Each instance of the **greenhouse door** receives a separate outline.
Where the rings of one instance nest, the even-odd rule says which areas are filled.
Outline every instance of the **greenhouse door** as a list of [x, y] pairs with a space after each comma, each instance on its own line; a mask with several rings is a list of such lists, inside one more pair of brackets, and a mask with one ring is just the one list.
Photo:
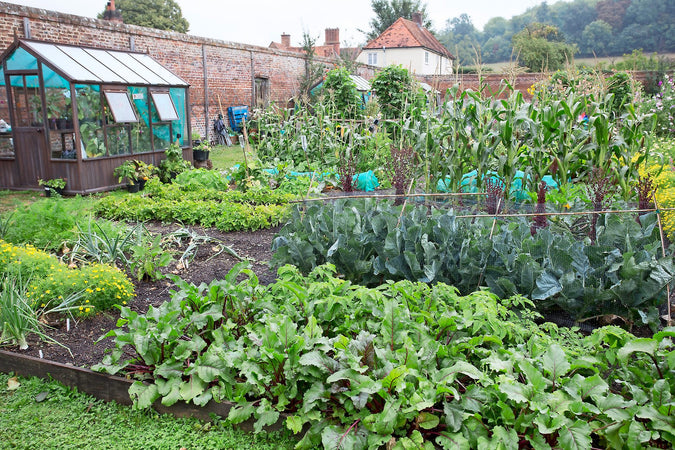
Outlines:
[[7, 75], [7, 83], [10, 88], [10, 109], [12, 117], [12, 127], [18, 179], [20, 187], [39, 187], [38, 178], [48, 178], [47, 174], [49, 158], [43, 114], [44, 108], [38, 75], [36, 74]]

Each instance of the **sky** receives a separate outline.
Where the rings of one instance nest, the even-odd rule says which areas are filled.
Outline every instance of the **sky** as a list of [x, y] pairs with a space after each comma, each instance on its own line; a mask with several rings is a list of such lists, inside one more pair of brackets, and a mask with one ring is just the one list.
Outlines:
[[[304, 33], [315, 39], [318, 46], [324, 43], [324, 29], [329, 28], [340, 28], [340, 41], [343, 46], [356, 46], [366, 42], [365, 35], [358, 30], [370, 30], [370, 20], [374, 17], [370, 0], [243, 0], [239, 1], [223, 0], [175, 0], [181, 8], [183, 15], [190, 24], [189, 34], [228, 41], [267, 47], [272, 42], [280, 42], [282, 33], [291, 34], [291, 45], [301, 46]], [[491, 17], [511, 18], [524, 12], [529, 8], [539, 4], [544, 0], [472, 0], [468, 1], [432, 0], [421, 1], [427, 5], [427, 12], [432, 22], [432, 28], [439, 31], [445, 28], [446, 21], [465, 13], [470, 17], [475, 27], [481, 29]], [[88, 17], [95, 17], [105, 9], [106, 0], [15, 0], [7, 2]]]

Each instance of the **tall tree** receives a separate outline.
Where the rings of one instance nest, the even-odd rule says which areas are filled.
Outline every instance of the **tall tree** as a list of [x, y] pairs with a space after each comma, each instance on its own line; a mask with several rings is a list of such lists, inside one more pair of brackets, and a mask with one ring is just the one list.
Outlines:
[[479, 37], [480, 33], [476, 29], [473, 24], [470, 17], [466, 14], [462, 14], [446, 22], [446, 27], [439, 35], [438, 39], [446, 48], [451, 49], [459, 59], [461, 64], [470, 64], [476, 59], [476, 52], [480, 49]]
[[365, 32], [368, 40], [376, 38], [397, 20], [401, 17], [411, 20], [414, 13], [419, 11], [422, 15], [422, 23], [425, 28], [431, 29], [431, 22], [428, 18], [426, 10], [426, 4], [421, 4], [421, 0], [371, 0], [371, 5], [376, 17], [370, 21], [371, 31]]
[[[189, 29], [189, 23], [182, 15], [181, 7], [173, 0], [116, 0], [116, 7], [121, 13], [124, 23], [148, 27], [163, 30], [168, 30], [183, 33], [187, 33]], [[99, 18], [103, 18], [104, 12], [98, 15]]]
[[566, 63], [571, 63], [573, 56], [577, 49], [575, 45], [570, 45], [565, 43], [559, 30], [554, 26], [537, 23], [532, 23], [526, 27], [520, 32], [513, 36], [513, 46], [518, 55], [519, 60], [532, 71], [545, 71], [549, 70], [553, 71], [563, 69]]

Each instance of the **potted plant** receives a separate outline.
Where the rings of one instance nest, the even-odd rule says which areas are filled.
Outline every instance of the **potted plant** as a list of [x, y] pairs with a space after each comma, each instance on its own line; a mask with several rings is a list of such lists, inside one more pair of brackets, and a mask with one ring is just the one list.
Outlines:
[[45, 191], [45, 196], [50, 198], [53, 191], [58, 195], [62, 195], [67, 182], [65, 178], [55, 178], [53, 179], [49, 179], [45, 180], [41, 179], [38, 180], [39, 185], [44, 187]]
[[181, 146], [175, 141], [174, 143], [170, 144], [165, 152], [166, 158], [161, 161], [157, 169], [157, 174], [162, 182], [167, 183], [171, 181], [178, 174], [190, 168], [191, 167], [190, 162], [183, 159], [183, 152]]
[[122, 182], [125, 178], [127, 181], [127, 189], [131, 192], [138, 192], [140, 187], [138, 183], [138, 179], [136, 175], [136, 166], [132, 160], [127, 160], [122, 164], [114, 169], [113, 174], [114, 176], [118, 177], [118, 182]]
[[143, 190], [146, 182], [153, 173], [155, 171], [155, 167], [152, 165], [139, 160], [132, 160], [135, 167], [135, 177], [138, 182], [140, 190]]
[[202, 141], [197, 146], [193, 147], [193, 157], [195, 161], [204, 161], [208, 160], [211, 148], [206, 142]]
[[195, 147], [201, 144], [202, 141], [200, 136], [199, 133], [193, 132], [191, 135], [192, 146]]

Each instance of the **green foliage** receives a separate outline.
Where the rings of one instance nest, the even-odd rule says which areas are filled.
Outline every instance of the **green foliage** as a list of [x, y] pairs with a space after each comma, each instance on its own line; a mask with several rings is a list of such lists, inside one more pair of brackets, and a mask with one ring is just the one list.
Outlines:
[[183, 159], [183, 151], [178, 142], [172, 142], [166, 150], [165, 153], [166, 158], [162, 160], [156, 169], [156, 173], [163, 182], [169, 182], [177, 175], [191, 168], [191, 164], [187, 161]]
[[371, 82], [372, 89], [377, 96], [383, 118], [388, 119], [400, 119], [406, 116], [408, 108], [418, 100], [417, 86], [408, 70], [400, 66], [391, 65], [386, 67], [376, 75]]
[[560, 70], [567, 64], [572, 62], [573, 57], [577, 50], [576, 46], [567, 44], [562, 41], [559, 31], [553, 26], [536, 23], [528, 25], [521, 31], [513, 36], [513, 47], [519, 61], [533, 72], [540, 72]]
[[152, 220], [164, 222], [180, 222], [187, 225], [200, 225], [206, 227], [214, 227], [224, 231], [256, 230], [278, 225], [284, 220], [287, 214], [287, 202], [295, 196], [285, 193], [278, 193], [267, 188], [245, 192], [228, 190], [224, 191], [205, 188], [201, 190], [184, 190], [177, 184], [164, 184], [151, 180], [146, 187], [147, 196], [131, 196], [115, 193], [100, 199], [94, 206], [96, 214], [108, 219], [141, 222]]
[[15, 246], [0, 240], [0, 274], [6, 274], [24, 280], [30, 280], [26, 289], [25, 296], [32, 308], [43, 308], [47, 305], [60, 305], [66, 299], [79, 294], [83, 295], [81, 303], [76, 312], [77, 315], [87, 315], [110, 309], [114, 305], [129, 301], [133, 298], [134, 292], [133, 286], [124, 273], [116, 268], [101, 264], [93, 264], [78, 268], [70, 268], [55, 257], [38, 250], [31, 246]]
[[64, 189], [66, 185], [66, 180], [62, 178], [53, 178], [55, 179], [50, 179], [46, 180], [40, 179], [38, 180], [38, 184], [42, 186], [48, 187], [54, 189]]
[[163, 237], [159, 234], [150, 239], [145, 239], [141, 236], [134, 245], [131, 246], [130, 270], [137, 280], [155, 280], [161, 277], [162, 275], [159, 269], [167, 266], [172, 260], [172, 255], [168, 252], [164, 251], [161, 241]]
[[39, 248], [56, 252], [61, 249], [64, 243], [69, 243], [76, 239], [77, 224], [85, 225], [89, 219], [90, 201], [82, 198], [76, 197], [65, 202], [48, 199], [39, 200], [35, 202], [25, 204], [17, 208], [11, 216], [7, 219], [8, 223], [4, 239], [10, 242], [18, 244], [22, 243], [31, 244]]
[[607, 89], [608, 93], [613, 95], [612, 104], [612, 112], [617, 115], [621, 115], [624, 110], [624, 107], [630, 104], [632, 99], [633, 90], [631, 86], [631, 78], [629, 74], [625, 72], [617, 72], [607, 79]]
[[517, 296], [500, 303], [493, 294], [482, 291], [461, 298], [453, 287], [403, 281], [371, 289], [353, 285], [335, 276], [335, 268], [321, 265], [304, 278], [291, 266], [281, 267], [277, 283], [261, 287], [251, 272], [238, 265], [224, 280], [197, 287], [180, 282], [170, 301], [142, 315], [123, 307], [118, 328], [106, 334], [117, 343], [98, 368], [110, 373], [134, 375], [139, 380], [129, 389], [136, 408], [147, 408], [156, 400], [167, 406], [181, 400], [201, 405], [210, 400], [236, 402], [227, 419], [234, 424], [254, 417], [256, 433], [279, 420], [281, 413], [289, 413], [284, 423], [295, 434], [307, 429], [296, 448], [379, 448], [387, 443], [393, 448], [490, 448], [527, 442], [539, 447], [587, 448], [591, 445], [604, 448], [639, 447], [638, 442], [661, 446], [675, 441], [675, 427], [670, 416], [675, 388], [674, 329], [669, 328], [651, 338], [637, 339], [623, 330], [607, 327], [587, 337], [549, 325], [536, 326], [529, 301]]
[[382, 202], [364, 201], [337, 201], [330, 205], [312, 205], [294, 212], [291, 220], [274, 240], [272, 263], [277, 266], [288, 263], [295, 264], [304, 274], [324, 263], [332, 263], [346, 279], [367, 285], [377, 285], [389, 280], [409, 280], [430, 283], [442, 282], [455, 286], [465, 295], [484, 285], [501, 298], [519, 294], [535, 300], [537, 308], [543, 311], [559, 307], [577, 319], [616, 314], [631, 323], [658, 325], [658, 307], [664, 300], [664, 290], [675, 272], [672, 257], [662, 257], [655, 214], [641, 216], [641, 226], [632, 218], [613, 214], [600, 216], [594, 245], [576, 239], [565, 227], [540, 230], [533, 237], [530, 224], [525, 219], [498, 223], [494, 231], [492, 217], [470, 221], [455, 218], [454, 214], [424, 207], [410, 207], [405, 211]]
[[228, 180], [218, 171], [202, 169], [195, 169], [180, 173], [172, 182], [186, 191], [200, 191], [205, 189], [220, 190], [226, 190], [228, 187]]
[[[117, 0], [116, 7], [121, 13], [124, 23], [163, 30], [175, 31], [181, 33], [187, 33], [189, 28], [189, 23], [183, 16], [180, 6], [173, 0]], [[104, 18], [104, 12], [99, 14], [99, 18]]]
[[354, 81], [350, 78], [350, 74], [347, 69], [339, 67], [330, 71], [326, 74], [322, 88], [323, 96], [322, 102], [326, 105], [327, 112], [335, 117], [346, 119], [354, 119], [361, 116], [362, 106], [362, 102]]
[[648, 100], [643, 105], [644, 111], [655, 115], [657, 121], [655, 130], [658, 135], [669, 137], [675, 136], [675, 79], [668, 75], [664, 75], [663, 79], [658, 81], [658, 91], [656, 95]]

